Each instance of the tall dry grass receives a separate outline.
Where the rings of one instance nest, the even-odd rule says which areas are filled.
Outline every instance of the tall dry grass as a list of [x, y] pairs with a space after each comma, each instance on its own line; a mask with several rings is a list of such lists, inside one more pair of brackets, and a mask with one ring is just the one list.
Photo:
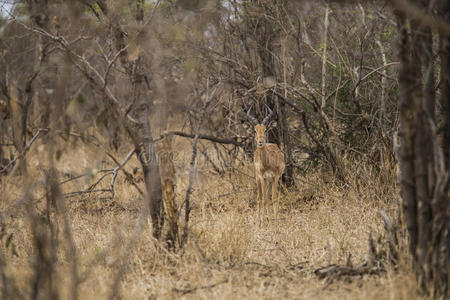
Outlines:
[[[66, 199], [78, 256], [80, 278], [79, 299], [106, 299], [109, 295], [112, 283], [122, 262], [127, 265], [119, 289], [121, 299], [233, 299], [237, 298], [266, 299], [290, 298], [301, 299], [410, 299], [419, 298], [413, 274], [405, 255], [396, 270], [388, 268], [385, 274], [352, 278], [351, 282], [338, 281], [328, 285], [313, 274], [316, 268], [333, 263], [345, 264], [350, 253], [353, 263], [363, 261], [368, 252], [368, 236], [370, 231], [376, 238], [385, 234], [379, 212], [383, 209], [394, 217], [397, 210], [394, 169], [388, 161], [382, 168], [381, 175], [363, 164], [348, 163], [349, 174], [353, 174], [347, 186], [337, 186], [326, 172], [297, 174], [296, 187], [281, 192], [280, 218], [260, 227], [257, 219], [253, 173], [251, 163], [229, 169], [225, 175], [218, 176], [199, 159], [195, 184], [189, 241], [183, 250], [168, 252], [152, 238], [149, 220], [131, 252], [124, 258], [125, 247], [129, 244], [141, 206], [139, 193], [120, 175], [116, 183], [116, 195], [113, 202], [99, 195], [78, 195]], [[17, 291], [17, 295], [28, 297], [32, 290], [33, 266], [36, 249], [33, 245], [30, 224], [23, 206], [3, 217], [0, 246], [5, 262], [4, 270], [8, 281]], [[83, 189], [95, 180], [95, 170], [111, 167], [103, 151], [88, 145], [75, 144], [65, 148], [57, 166], [61, 180], [68, 174], [89, 173], [93, 175], [61, 185], [64, 192]], [[25, 191], [28, 181], [18, 176], [1, 178], [2, 199], [0, 206], [1, 213], [7, 211]], [[190, 158], [189, 141], [175, 138], [174, 149], [184, 149], [177, 154], [177, 201], [180, 206], [187, 183], [186, 165]], [[71, 258], [62, 243], [57, 258], [57, 285], [63, 299], [69, 298], [71, 282], [69, 274]], [[45, 164], [42, 155], [45, 145], [38, 142], [28, 155], [30, 177], [36, 182], [40, 180]], [[45, 209], [42, 189], [38, 184], [32, 191], [33, 204], [41, 214]], [[138, 164], [134, 159], [124, 167], [131, 173]], [[128, 149], [116, 153], [117, 157], [124, 157]], [[64, 234], [61, 229], [57, 234], [61, 242]], [[108, 186], [110, 177], [99, 185]]]

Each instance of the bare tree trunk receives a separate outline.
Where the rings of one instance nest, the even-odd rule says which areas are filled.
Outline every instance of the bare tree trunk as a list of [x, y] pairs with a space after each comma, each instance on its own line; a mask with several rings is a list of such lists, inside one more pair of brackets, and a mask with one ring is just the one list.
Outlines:
[[[150, 201], [150, 212], [153, 228], [153, 236], [159, 240], [164, 219], [162, 213], [163, 205], [162, 190], [159, 169], [154, 148], [152, 136], [152, 129], [149, 121], [150, 105], [149, 100], [142, 91], [146, 80], [145, 74], [143, 68], [143, 60], [140, 54], [134, 61], [131, 60], [126, 49], [125, 34], [120, 25], [117, 19], [110, 15], [106, 0], [96, 1], [104, 15], [108, 17], [113, 31], [115, 49], [120, 53], [119, 60], [122, 66], [125, 70], [132, 84], [133, 103], [137, 105], [134, 110], [138, 120], [138, 124], [124, 124], [128, 133], [133, 140], [136, 152], [142, 168], [146, 184], [147, 192], [147, 196], [143, 201]], [[144, 16], [144, 1], [138, 0], [136, 3], [136, 21], [142, 24]], [[127, 122], [126, 118], [123, 118], [123, 122]]]
[[380, 53], [381, 55], [384, 68], [382, 69], [381, 86], [380, 104], [379, 123], [379, 127], [382, 132], [384, 132], [384, 128], [383, 128], [385, 120], [386, 120], [386, 96], [388, 91], [387, 84], [387, 75], [386, 64], [387, 66], [386, 54], [383, 46], [379, 39], [375, 41], [380, 49]]
[[281, 143], [283, 151], [285, 154], [285, 158], [286, 168], [284, 173], [282, 177], [282, 181], [284, 182], [287, 187], [294, 185], [294, 177], [293, 173], [294, 167], [292, 163], [292, 148], [289, 137], [289, 130], [287, 122], [287, 114], [286, 105], [285, 105], [279, 101], [278, 97], [276, 97], [278, 110], [279, 128], [280, 132], [282, 133], [281, 138], [282, 143]]
[[166, 237], [166, 241], [169, 249], [174, 249], [178, 238], [178, 213], [175, 198], [175, 184], [176, 186], [175, 168], [173, 162], [173, 153], [170, 141], [166, 134], [164, 135], [162, 140], [155, 145], [156, 153], [160, 169], [162, 192], [163, 194], [164, 208], [167, 218], [169, 229]]
[[[439, 38], [439, 47], [441, 64], [440, 81], [440, 102], [442, 106], [444, 123], [442, 133], [443, 131], [443, 137], [442, 141], [444, 152], [444, 157], [447, 170], [450, 169], [450, 36], [440, 35]], [[446, 1], [442, 1], [441, 7], [441, 11], [442, 17], [450, 24], [450, 2]]]
[[[450, 211], [449, 213], [450, 170], [446, 164], [443, 153], [448, 146], [439, 143], [436, 122], [435, 110], [434, 75], [432, 37], [431, 29], [425, 27], [416, 21], [408, 20], [407, 16], [397, 11], [399, 35], [399, 57], [400, 61], [399, 78], [400, 139], [399, 160], [400, 171], [399, 178], [405, 221], [408, 229], [410, 250], [420, 286], [427, 293], [436, 297], [446, 298], [448, 294], [450, 261], [449, 256], [450, 245], [449, 228]], [[442, 62], [447, 63], [448, 55], [441, 53]], [[441, 99], [443, 107], [448, 104], [448, 98]], [[426, 9], [427, 1], [421, 1], [422, 7]], [[407, 31], [409, 21], [411, 32]]]
[[151, 126], [149, 120], [149, 100], [141, 94], [142, 84], [144, 80], [139, 57], [133, 64], [131, 77], [133, 86], [134, 102], [139, 104], [137, 110], [139, 123], [136, 127], [136, 135], [140, 142], [137, 150], [137, 154], [142, 167], [147, 191], [147, 198], [143, 201], [150, 201], [150, 215], [152, 220], [153, 230], [153, 236], [158, 239], [160, 237], [162, 226], [164, 221], [162, 211], [162, 191], [159, 168], [154, 148], [151, 130]]
[[[28, 75], [25, 82], [15, 82], [11, 88], [10, 94], [14, 100], [9, 102], [15, 107], [12, 110], [14, 116], [13, 121], [13, 141], [15, 147], [20, 156], [27, 143], [27, 137], [28, 117], [34, 94], [34, 82], [38, 75], [42, 64], [46, 55], [46, 47], [49, 41], [41, 36], [39, 36], [34, 52], [34, 60], [32, 61], [34, 68], [33, 73]], [[31, 18], [34, 25], [45, 30], [48, 30], [48, 10], [47, 1], [27, 1], [28, 8], [31, 13]], [[19, 162], [19, 172], [22, 174], [26, 173], [26, 161], [21, 159]], [[45, 115], [49, 116], [49, 106], [45, 106]]]
[[410, 239], [410, 251], [412, 256], [416, 256], [417, 232], [417, 220], [416, 222], [417, 209], [415, 199], [415, 189], [412, 177], [414, 173], [414, 165], [411, 159], [413, 156], [413, 137], [411, 127], [412, 120], [409, 111], [409, 101], [412, 97], [412, 87], [414, 82], [410, 76], [410, 70], [411, 66], [409, 48], [409, 39], [407, 29], [406, 18], [401, 12], [397, 12], [399, 39], [399, 58], [400, 62], [399, 77], [399, 108], [400, 114], [399, 143], [400, 144], [399, 151], [399, 179], [406, 225]]
[[[258, 54], [261, 61], [261, 67], [263, 82], [267, 80], [277, 82], [279, 78], [277, 78], [277, 72], [276, 57], [274, 56], [276, 39], [280, 33], [278, 26], [269, 20], [266, 16], [275, 15], [274, 6], [269, 2], [254, 3], [257, 6], [261, 6], [266, 13], [258, 16], [258, 21], [255, 26], [257, 32], [256, 36], [258, 47]], [[267, 102], [270, 107], [277, 112], [277, 117], [278, 121], [276, 131], [269, 131], [269, 141], [279, 144], [285, 153], [286, 165], [285, 173], [283, 175], [283, 181], [286, 186], [292, 186], [294, 182], [293, 179], [293, 171], [294, 167], [291, 161], [292, 146], [289, 140], [287, 118], [287, 114], [284, 103], [280, 102], [276, 94], [269, 91], [266, 96]], [[262, 101], [256, 111], [263, 112], [265, 103]], [[283, 4], [278, 4], [282, 6]]]
[[321, 100], [321, 109], [322, 111], [325, 107], [326, 103], [326, 68], [327, 50], [328, 30], [328, 26], [329, 8], [327, 3], [326, 6], [325, 10], [324, 29], [324, 38], [323, 43], [322, 64], [322, 68], [321, 87], [321, 91], [322, 95]]
[[[139, 103], [138, 111], [140, 124], [138, 126], [138, 135], [143, 143], [143, 148], [145, 155], [145, 162], [140, 155], [142, 165], [150, 204], [150, 212], [153, 228], [153, 236], [159, 240], [164, 221], [163, 206], [163, 199], [160, 174], [152, 137], [151, 125], [149, 120], [150, 112], [150, 106], [149, 99], [141, 95], [141, 91], [145, 79], [145, 75], [142, 66], [142, 59], [140, 54], [138, 58], [133, 64], [131, 75], [133, 86], [133, 91], [135, 95], [135, 103]], [[143, 0], [137, 0], [136, 5], [137, 11], [135, 20], [139, 23], [143, 23], [144, 11], [143, 13], [144, 5]]]
[[[431, 260], [432, 264], [432, 272], [435, 277], [433, 286], [435, 296], [448, 297], [450, 286], [450, 198], [449, 194], [450, 186], [450, 88], [450, 35], [439, 34], [441, 66], [440, 77], [440, 96], [439, 101], [442, 108], [442, 115], [441, 119], [443, 120], [441, 135], [442, 135], [441, 149], [443, 149], [442, 158], [441, 172], [436, 174], [436, 185], [433, 193], [432, 208], [433, 212], [439, 212], [437, 216], [433, 218], [432, 233], [432, 242], [433, 252]], [[450, 2], [443, 0], [440, 3], [440, 13], [449, 25], [450, 23]], [[440, 146], [438, 142], [434, 141], [435, 152], [438, 152]], [[436, 169], [438, 168], [439, 161], [435, 161]]]

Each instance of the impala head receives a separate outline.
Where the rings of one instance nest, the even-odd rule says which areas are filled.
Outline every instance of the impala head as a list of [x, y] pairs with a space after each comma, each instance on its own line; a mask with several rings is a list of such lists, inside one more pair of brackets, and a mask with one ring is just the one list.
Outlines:
[[256, 145], [258, 148], [262, 148], [265, 146], [266, 142], [266, 131], [267, 127], [266, 127], [270, 119], [273, 115], [273, 111], [266, 105], [269, 111], [269, 115], [265, 117], [261, 123], [259, 123], [257, 119], [250, 115], [250, 112], [253, 105], [252, 105], [248, 111], [247, 114], [248, 119], [255, 125], [255, 137]]
[[259, 124], [255, 126], [255, 137], [256, 145], [258, 148], [262, 148], [265, 146], [266, 140], [266, 126], [261, 124]]

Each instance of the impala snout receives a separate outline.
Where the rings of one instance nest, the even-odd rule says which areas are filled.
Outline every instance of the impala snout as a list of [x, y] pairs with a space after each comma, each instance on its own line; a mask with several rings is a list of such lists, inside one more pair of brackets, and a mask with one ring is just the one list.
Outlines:
[[255, 140], [257, 148], [263, 148], [266, 142], [265, 135], [264, 131], [259, 128], [258, 128], [256, 132]]

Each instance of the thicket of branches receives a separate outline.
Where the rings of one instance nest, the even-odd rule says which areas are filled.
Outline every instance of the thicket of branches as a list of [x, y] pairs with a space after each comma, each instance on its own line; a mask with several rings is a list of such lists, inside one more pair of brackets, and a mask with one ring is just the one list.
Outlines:
[[[154, 237], [160, 240], [165, 218], [172, 226], [166, 239], [171, 247], [182, 247], [188, 236], [190, 203], [199, 139], [210, 140], [223, 163], [219, 165], [208, 158], [216, 172], [223, 173], [244, 156], [251, 159], [252, 148], [251, 130], [244, 114], [253, 104], [255, 117], [263, 120], [269, 106], [277, 114], [268, 131], [269, 141], [279, 145], [285, 154], [287, 167], [283, 180], [287, 187], [293, 187], [296, 175], [321, 170], [330, 171], [335, 182], [343, 187], [351, 184], [349, 178], [363, 176], [367, 168], [382, 175], [386, 162], [395, 162], [394, 136], [400, 128], [400, 181], [406, 222], [411, 238], [411, 251], [425, 290], [432, 281], [436, 295], [448, 295], [449, 237], [448, 229], [449, 207], [449, 105], [450, 9], [445, 1], [381, 1], [316, 3], [312, 1], [106, 1], [15, 1], [12, 6], [3, 4], [0, 36], [1, 140], [0, 152], [1, 176], [27, 175], [26, 153], [36, 138], [46, 139], [48, 160], [53, 163], [44, 175], [47, 181], [48, 225], [38, 225], [32, 206], [28, 207], [31, 222], [35, 225], [36, 247], [52, 247], [53, 218], [63, 221], [72, 254], [76, 257], [63, 195], [58, 184], [60, 175], [53, 166], [64, 147], [57, 138], [77, 137], [82, 142], [101, 145], [109, 151], [126, 148], [130, 153], [122, 162], [110, 154], [117, 168], [107, 171], [115, 178], [132, 154], [138, 157], [146, 182], [143, 198], [141, 221], [135, 230], [138, 236], [148, 213], [152, 220]], [[153, 146], [167, 135], [180, 135], [194, 140], [188, 188], [184, 200], [184, 230], [177, 230], [177, 213], [168, 211], [172, 171], [169, 144], [156, 151]], [[52, 282], [52, 278], [42, 279], [43, 270], [51, 270], [54, 260], [42, 256], [36, 269], [36, 290]], [[182, 130], [166, 132], [171, 119], [180, 122]], [[30, 202], [32, 181], [19, 204]], [[73, 261], [73, 281], [78, 282], [78, 271]], [[420, 249], [436, 249], [425, 255]], [[109, 191], [114, 198], [114, 180]], [[56, 217], [49, 212], [53, 206]], [[75, 283], [73, 297], [77, 295]]]

